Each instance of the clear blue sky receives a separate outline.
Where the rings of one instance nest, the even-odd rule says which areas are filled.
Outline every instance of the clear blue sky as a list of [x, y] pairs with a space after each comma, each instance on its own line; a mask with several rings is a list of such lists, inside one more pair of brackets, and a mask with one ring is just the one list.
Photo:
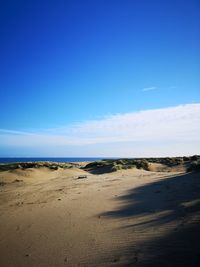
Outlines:
[[[123, 0], [98, 0], [88, 1], [84, 0], [58, 1], [33, 1], [8, 0], [1, 1], [0, 16], [0, 97], [1, 101], [0, 110], [0, 128], [14, 131], [33, 131], [66, 126], [73, 123], [94, 120], [113, 114], [121, 114], [143, 110], [169, 107], [200, 102], [200, 2], [196, 0]], [[8, 147], [8, 151], [12, 151], [12, 147]]]

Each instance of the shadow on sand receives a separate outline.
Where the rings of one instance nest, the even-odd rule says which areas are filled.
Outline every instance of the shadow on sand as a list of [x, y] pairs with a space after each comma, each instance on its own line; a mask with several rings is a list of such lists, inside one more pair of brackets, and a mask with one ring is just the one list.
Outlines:
[[112, 171], [112, 165], [106, 165], [108, 166], [104, 166], [96, 168], [85, 169], [85, 171], [89, 172], [90, 173], [95, 175], [99, 175], [109, 173], [113, 172]]
[[188, 267], [200, 267], [200, 177], [200, 173], [191, 173], [187, 174], [174, 176], [136, 188], [130, 190], [124, 195], [117, 198], [120, 205], [118, 209], [106, 212], [100, 215], [110, 219], [118, 219], [122, 221], [124, 231], [128, 231], [129, 235], [129, 245], [120, 251], [116, 251], [116, 258], [126, 257], [126, 261], [123, 265], [117, 264], [120, 266], [131, 266], [156, 267], [160, 266], [165, 267], [177, 266]]

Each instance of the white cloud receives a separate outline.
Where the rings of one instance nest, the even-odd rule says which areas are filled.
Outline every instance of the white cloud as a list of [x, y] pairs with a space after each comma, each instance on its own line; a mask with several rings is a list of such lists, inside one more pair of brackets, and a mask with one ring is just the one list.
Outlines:
[[[69, 125], [65, 127], [37, 132], [36, 130], [33, 132], [23, 132], [16, 130], [10, 130], [0, 129], [0, 146], [11, 148], [26, 148], [37, 147], [43, 150], [43, 148], [48, 148], [57, 149], [59, 154], [59, 148], [82, 147], [81, 150], [88, 145], [98, 147], [97, 156], [101, 154], [109, 145], [115, 154], [115, 150], [112, 144], [117, 144], [118, 149], [123, 148], [124, 144], [132, 143], [132, 146], [140, 143], [140, 145], [145, 143], [147, 150], [154, 144], [158, 149], [158, 145], [163, 148], [166, 143], [167, 145], [178, 143], [182, 146], [186, 143], [188, 148], [190, 147], [189, 143], [192, 142], [192, 147], [200, 147], [200, 104], [189, 104], [159, 109], [155, 109], [129, 113], [114, 115], [98, 120], [88, 121], [76, 124]], [[174, 145], [171, 149], [173, 150]]]
[[147, 87], [142, 89], [143, 92], [147, 91], [151, 91], [157, 89], [157, 87], [153, 86], [151, 87]]

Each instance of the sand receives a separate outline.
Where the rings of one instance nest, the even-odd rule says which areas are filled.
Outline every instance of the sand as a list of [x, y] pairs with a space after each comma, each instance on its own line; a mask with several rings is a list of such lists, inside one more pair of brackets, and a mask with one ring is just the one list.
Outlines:
[[155, 164], [150, 171], [133, 169], [95, 175], [78, 168], [50, 170], [46, 168], [5, 171], [0, 172], [0, 266], [5, 267], [15, 266], [20, 267], [82, 266], [200, 266], [200, 174], [196, 173], [185, 174], [183, 170], [163, 171], [157, 172], [158, 168]]

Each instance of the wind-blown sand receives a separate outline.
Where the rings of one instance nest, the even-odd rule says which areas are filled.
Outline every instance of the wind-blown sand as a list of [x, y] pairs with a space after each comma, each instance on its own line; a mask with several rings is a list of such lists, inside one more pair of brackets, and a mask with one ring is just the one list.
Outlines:
[[[173, 172], [157, 172], [157, 166], [152, 164], [151, 171], [133, 169], [95, 175], [78, 168], [51, 170], [47, 168], [32, 168], [24, 170], [18, 169], [0, 172], [0, 266], [9, 267], [70, 266], [163, 266], [200, 266], [200, 180], [199, 173], [185, 173], [181, 170], [174, 169]], [[87, 178], [79, 179], [77, 178], [86, 174]]]

